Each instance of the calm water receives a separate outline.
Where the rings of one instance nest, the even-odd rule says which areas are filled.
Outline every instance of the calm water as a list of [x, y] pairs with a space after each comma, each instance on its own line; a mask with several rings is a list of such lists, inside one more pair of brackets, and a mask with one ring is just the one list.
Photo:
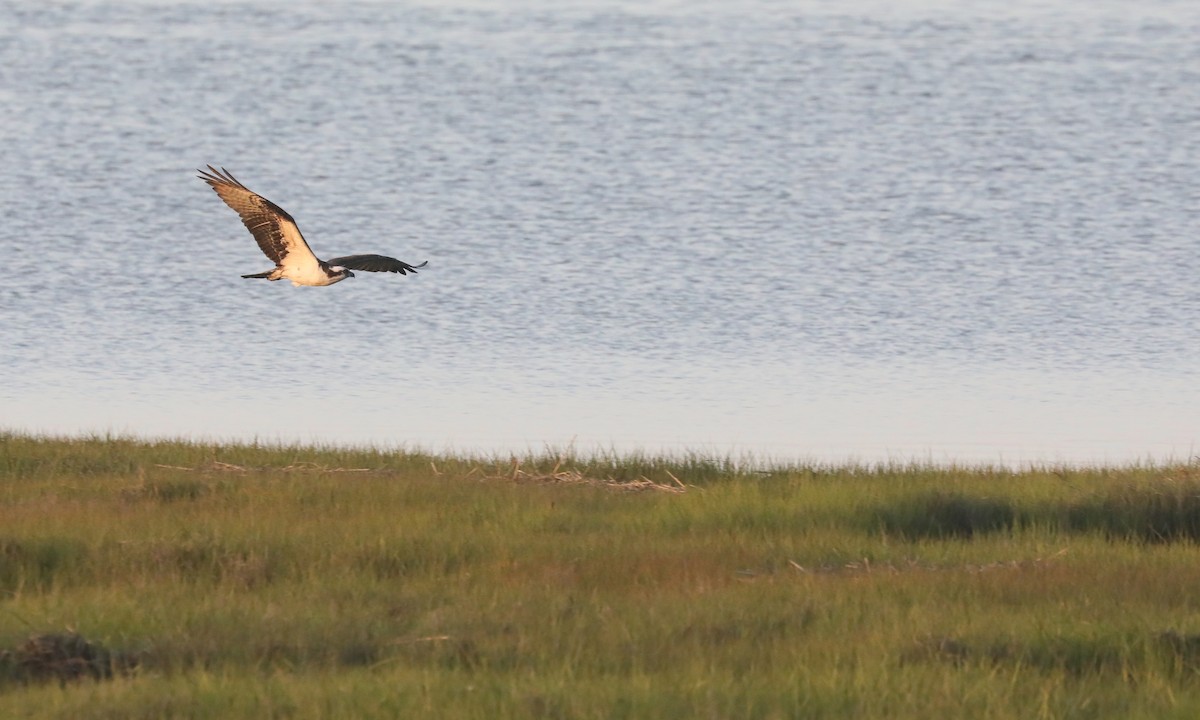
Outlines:
[[[0, 261], [0, 426], [38, 431], [362, 442], [508, 451], [552, 446], [743, 453], [789, 459], [898, 458], [977, 461], [1116, 461], [1196, 455], [1200, 440], [1200, 4], [1171, 1], [1077, 3], [676, 2], [468, 3], [99, 2], [0, 3]], [[221, 165], [295, 215], [318, 256], [381, 251], [430, 268], [413, 278], [364, 274], [327, 289], [239, 279], [270, 267], [234, 215], [193, 174], [202, 163]]]

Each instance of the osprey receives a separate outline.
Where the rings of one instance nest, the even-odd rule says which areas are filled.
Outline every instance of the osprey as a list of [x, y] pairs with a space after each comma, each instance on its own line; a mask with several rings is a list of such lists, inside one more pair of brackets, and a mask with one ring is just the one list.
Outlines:
[[354, 276], [353, 270], [375, 272], [416, 273], [416, 269], [426, 266], [427, 261], [415, 266], [390, 257], [373, 254], [344, 256], [325, 261], [318, 259], [309, 247], [292, 217], [277, 205], [247, 188], [222, 167], [220, 171], [208, 164], [208, 171], [198, 170], [200, 178], [210, 185], [220, 198], [240, 216], [243, 223], [254, 237], [263, 253], [277, 264], [275, 268], [266, 272], [244, 275], [243, 278], [265, 278], [272, 281], [283, 279], [291, 280], [294, 286], [326, 286]]

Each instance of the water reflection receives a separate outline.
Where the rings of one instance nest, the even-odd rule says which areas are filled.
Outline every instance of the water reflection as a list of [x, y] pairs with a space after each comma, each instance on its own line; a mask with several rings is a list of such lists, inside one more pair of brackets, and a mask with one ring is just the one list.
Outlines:
[[548, 386], [541, 377], [490, 375], [426, 378], [382, 399], [368, 388], [308, 387], [289, 393], [287, 377], [238, 389], [203, 392], [144, 386], [126, 396], [20, 397], [6, 407], [17, 426], [42, 431], [71, 433], [81, 430], [175, 436], [214, 440], [251, 438], [271, 442], [331, 442], [493, 454], [571, 448], [586, 453], [610, 450], [708, 454], [782, 461], [842, 462], [917, 461], [999, 464], [1188, 461], [1197, 455], [1195, 384], [1170, 378], [996, 374], [985, 377], [911, 376], [901, 382], [894, 372], [815, 368], [813, 377], [790, 377], [787, 368], [761, 368], [763, 375], [698, 374], [649, 382], [626, 373], [589, 385]]

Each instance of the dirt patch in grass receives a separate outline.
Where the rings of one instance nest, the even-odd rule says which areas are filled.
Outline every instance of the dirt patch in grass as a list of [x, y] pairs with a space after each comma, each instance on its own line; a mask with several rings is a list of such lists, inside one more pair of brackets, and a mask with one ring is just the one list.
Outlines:
[[[673, 493], [684, 493], [690, 488], [669, 471], [665, 471], [671, 482], [656, 482], [644, 476], [631, 479], [620, 479], [612, 477], [601, 478], [587, 475], [576, 469], [562, 467], [561, 463], [555, 464], [551, 470], [547, 471], [523, 469], [521, 460], [513, 458], [510, 471], [502, 474], [484, 475], [484, 479], [533, 484], [569, 484], [599, 486], [616, 490], [637, 492], [654, 491]], [[468, 472], [468, 477], [478, 470]]]
[[23, 682], [44, 682], [57, 680], [61, 683], [86, 679], [101, 680], [132, 671], [137, 665], [136, 659], [127, 654], [114, 652], [75, 633], [35, 634], [12, 650], [0, 650], [0, 680]]

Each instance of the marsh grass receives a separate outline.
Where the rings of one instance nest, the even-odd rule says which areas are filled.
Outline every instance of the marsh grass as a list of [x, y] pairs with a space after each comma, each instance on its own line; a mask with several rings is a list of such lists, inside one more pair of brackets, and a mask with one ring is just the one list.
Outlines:
[[[1200, 708], [1200, 467], [1026, 468], [774, 465], [730, 458], [579, 455], [568, 451], [516, 458], [455, 456], [361, 448], [190, 444], [101, 437], [70, 440], [3, 434], [0, 448], [0, 717], [460, 717], [469, 718], [814, 717], [1133, 718], [1194, 717]], [[55, 641], [80, 653], [58, 657], [64, 672], [32, 673], [23, 658]]]

